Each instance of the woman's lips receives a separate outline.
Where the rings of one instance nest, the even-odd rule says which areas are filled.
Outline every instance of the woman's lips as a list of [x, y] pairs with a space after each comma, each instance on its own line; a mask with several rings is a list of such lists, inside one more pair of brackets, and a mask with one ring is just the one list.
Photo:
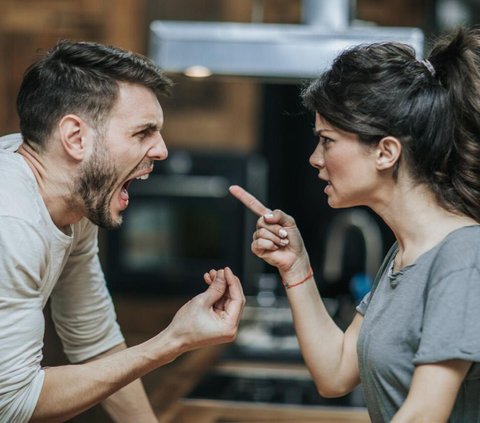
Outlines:
[[325, 181], [327, 182], [325, 187], [324, 189], [324, 193], [328, 194], [328, 192], [331, 188], [331, 184], [330, 181]]

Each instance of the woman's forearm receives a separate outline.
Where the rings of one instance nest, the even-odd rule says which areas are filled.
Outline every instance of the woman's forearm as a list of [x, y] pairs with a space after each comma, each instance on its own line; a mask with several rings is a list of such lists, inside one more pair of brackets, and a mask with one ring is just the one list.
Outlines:
[[[336, 324], [328, 312], [319, 294], [313, 275], [310, 279], [301, 284], [286, 290], [291, 307], [296, 332], [305, 362], [313, 377], [321, 396], [341, 396], [351, 391], [359, 382], [359, 375], [356, 351], [356, 342], [361, 321], [361, 317], [356, 318], [350, 328], [344, 333]], [[303, 279], [309, 270], [306, 266], [304, 270], [280, 274], [283, 280], [292, 284]]]

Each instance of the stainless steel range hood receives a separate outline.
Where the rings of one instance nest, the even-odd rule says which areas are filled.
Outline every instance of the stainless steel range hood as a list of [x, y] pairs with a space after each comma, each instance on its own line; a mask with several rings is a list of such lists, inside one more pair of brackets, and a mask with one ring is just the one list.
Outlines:
[[[420, 57], [423, 53], [424, 38], [422, 30], [415, 28], [403, 28], [350, 25], [343, 15], [339, 17], [339, 11], [344, 14], [348, 0], [322, 1], [321, 0], [304, 1], [309, 6], [304, 18], [307, 24], [274, 24], [178, 21], [153, 21], [150, 27], [150, 57], [167, 72], [184, 73], [190, 69], [199, 68], [216, 75], [229, 75], [253, 77], [307, 79], [317, 76], [327, 67], [341, 50], [357, 44], [390, 41], [397, 41], [412, 45]], [[343, 6], [339, 9], [334, 9], [334, 4]]]

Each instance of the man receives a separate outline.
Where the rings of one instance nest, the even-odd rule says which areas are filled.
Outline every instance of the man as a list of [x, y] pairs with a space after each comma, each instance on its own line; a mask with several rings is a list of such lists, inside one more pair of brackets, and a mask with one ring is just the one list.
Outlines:
[[[245, 300], [239, 281], [228, 268], [210, 272], [204, 276], [209, 288], [182, 307], [166, 329], [143, 344], [127, 348], [118, 326], [97, 255], [97, 226], [115, 228], [121, 225], [123, 212], [129, 204], [128, 188], [133, 179], [145, 179], [152, 170], [154, 161], [166, 159], [168, 152], [160, 132], [163, 124], [163, 112], [158, 99], [170, 87], [170, 81], [148, 59], [117, 49], [93, 43], [61, 41], [26, 72], [17, 100], [22, 138], [16, 134], [0, 140], [0, 422], [64, 421], [100, 402], [116, 422], [155, 422], [155, 417], [138, 378], [189, 350], [234, 339]], [[55, 327], [70, 361], [77, 364], [41, 369], [44, 327], [43, 308], [50, 297]]]

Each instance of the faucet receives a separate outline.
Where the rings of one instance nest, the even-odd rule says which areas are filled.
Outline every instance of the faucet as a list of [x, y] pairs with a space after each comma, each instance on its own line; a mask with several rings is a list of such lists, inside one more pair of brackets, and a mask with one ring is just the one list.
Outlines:
[[363, 239], [365, 251], [365, 266], [364, 271], [366, 276], [372, 281], [380, 266], [383, 256], [383, 243], [380, 228], [371, 215], [365, 209], [350, 209], [339, 213], [334, 219], [331, 226], [326, 243], [326, 250], [323, 271], [323, 279], [327, 282], [332, 283], [338, 280], [341, 276], [342, 272], [345, 243], [348, 230], [353, 228], [359, 231]]

